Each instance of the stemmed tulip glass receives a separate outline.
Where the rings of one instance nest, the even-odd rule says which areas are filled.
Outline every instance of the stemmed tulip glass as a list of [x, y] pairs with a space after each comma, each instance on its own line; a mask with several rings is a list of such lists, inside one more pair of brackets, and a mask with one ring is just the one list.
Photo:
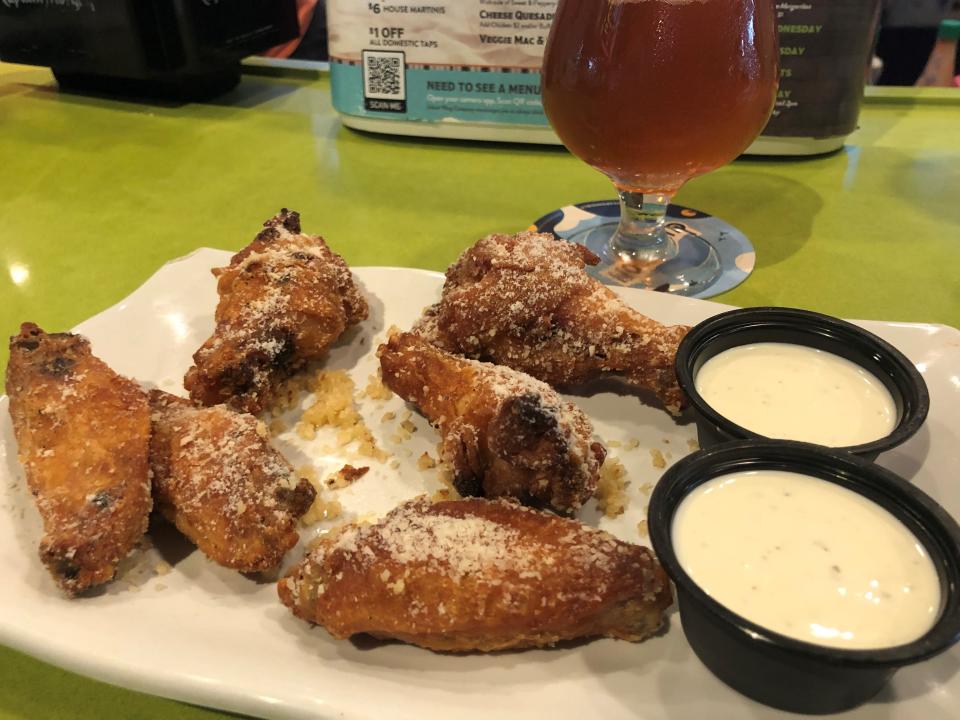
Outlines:
[[722, 271], [715, 247], [695, 233], [685, 238], [681, 255], [675, 232], [668, 232], [665, 214], [670, 199], [687, 180], [725, 165], [743, 152], [762, 130], [774, 105], [779, 73], [774, 0], [560, 0], [546, 47], [543, 70], [543, 104], [550, 123], [565, 146], [580, 159], [611, 178], [619, 194], [621, 217], [570, 238], [587, 246], [600, 257], [600, 264], [590, 270], [606, 282], [692, 295], [715, 280]]

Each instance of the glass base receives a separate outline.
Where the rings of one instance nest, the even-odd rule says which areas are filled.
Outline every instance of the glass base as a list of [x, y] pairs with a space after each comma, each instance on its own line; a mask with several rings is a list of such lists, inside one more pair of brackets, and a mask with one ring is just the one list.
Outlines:
[[631, 254], [619, 253], [612, 247], [610, 241], [618, 226], [618, 218], [611, 218], [607, 222], [567, 235], [566, 239], [584, 245], [601, 259], [598, 265], [586, 267], [587, 272], [603, 283], [666, 292], [681, 295], [693, 295], [702, 292], [721, 276], [721, 263], [717, 251], [708, 241], [677, 223], [669, 223], [667, 231], [677, 243], [677, 253], [671, 257], [664, 257], [655, 249]]
[[[602, 283], [656, 289], [703, 299], [715, 296], [728, 291], [745, 281], [755, 267], [755, 252], [750, 240], [738, 229], [721, 219], [698, 210], [679, 205], [670, 204], [667, 209], [665, 228], [679, 240], [679, 253], [665, 269], [670, 275], [661, 272], [650, 273], [648, 264], [645, 268], [635, 265], [625, 268], [613, 258], [607, 258], [607, 268], [616, 268], [605, 273], [602, 268], [594, 274]], [[556, 209], [534, 221], [529, 229], [552, 234], [564, 240], [585, 242], [589, 231], [602, 226], [611, 226], [602, 237], [601, 247], [621, 217], [619, 201], [610, 199], [584, 202]], [[704, 265], [692, 238], [703, 239], [712, 247], [719, 259], [720, 274], [714, 281], [699, 280], [699, 284], [692, 284], [693, 278], [686, 273], [670, 271], [679, 264]], [[652, 283], [636, 282], [635, 276], [651, 277]]]

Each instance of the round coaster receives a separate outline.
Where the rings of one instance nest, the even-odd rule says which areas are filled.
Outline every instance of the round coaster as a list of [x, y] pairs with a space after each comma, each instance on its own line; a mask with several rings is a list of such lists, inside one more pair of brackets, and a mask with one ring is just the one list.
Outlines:
[[[686, 252], [684, 239], [692, 235], [698, 236], [711, 244], [718, 254], [721, 266], [721, 273], [713, 282], [688, 296], [700, 298], [712, 297], [731, 289], [742, 283], [753, 270], [755, 263], [755, 251], [748, 238], [739, 230], [722, 220], [703, 212], [682, 206], [671, 204], [667, 207], [667, 232], [677, 239], [682, 257]], [[541, 232], [549, 232], [562, 239], [568, 239], [593, 227], [608, 223], [620, 216], [619, 202], [615, 200], [600, 200], [569, 205], [553, 211], [536, 220], [529, 229]], [[607, 284], [621, 284], [610, 278]]]

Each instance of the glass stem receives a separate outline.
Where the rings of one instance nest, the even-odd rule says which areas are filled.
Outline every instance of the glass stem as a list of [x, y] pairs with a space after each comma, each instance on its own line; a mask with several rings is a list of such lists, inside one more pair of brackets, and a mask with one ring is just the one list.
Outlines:
[[678, 249], [676, 242], [666, 232], [666, 211], [671, 195], [664, 193], [643, 193], [619, 190], [621, 217], [619, 226], [612, 240], [614, 252], [621, 257], [625, 256], [634, 260], [651, 260], [662, 261], [676, 256]]

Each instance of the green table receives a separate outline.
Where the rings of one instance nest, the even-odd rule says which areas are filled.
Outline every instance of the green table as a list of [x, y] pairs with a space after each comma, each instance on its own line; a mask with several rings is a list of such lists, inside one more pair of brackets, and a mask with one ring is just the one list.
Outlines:
[[[48, 71], [0, 64], [0, 331], [10, 336], [25, 319], [51, 330], [65, 330], [120, 300], [168, 260], [202, 245], [235, 250], [249, 242], [262, 221], [284, 206], [300, 210], [306, 230], [323, 234], [352, 265], [400, 265], [442, 270], [468, 245], [486, 233], [517, 231], [548, 210], [574, 202], [611, 196], [607, 180], [558, 148], [421, 140], [355, 133], [342, 127], [331, 107], [327, 76], [318, 73], [256, 71], [228, 96], [208, 104], [148, 105], [59, 94]], [[911, 89], [869, 92], [859, 128], [843, 151], [826, 157], [792, 160], [746, 158], [695, 181], [680, 192], [677, 202], [716, 214], [741, 228], [756, 246], [757, 270], [743, 285], [717, 299], [735, 305], [785, 304], [852, 318], [960, 324], [960, 91]], [[48, 666], [7, 648], [0, 648], [0, 720], [53, 718], [207, 718], [225, 715], [107, 686]]]

